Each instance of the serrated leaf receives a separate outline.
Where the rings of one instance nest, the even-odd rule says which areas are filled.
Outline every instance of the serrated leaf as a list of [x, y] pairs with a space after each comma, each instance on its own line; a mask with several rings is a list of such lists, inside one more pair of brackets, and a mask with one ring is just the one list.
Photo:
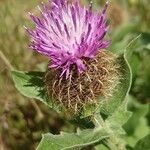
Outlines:
[[135, 147], [134, 146], [134, 150], [150, 150], [150, 134], [147, 135], [147, 136], [138, 141]]
[[16, 71], [12, 71], [12, 75], [15, 85], [15, 86], [19, 91], [22, 94], [27, 97], [36, 99], [41, 101], [47, 105], [51, 107], [51, 105], [52, 105], [48, 99], [47, 95], [44, 88], [43, 78], [44, 74], [43, 72], [26, 72]]
[[49, 149], [56, 150], [79, 150], [84, 147], [90, 145], [94, 144], [110, 136], [110, 132], [109, 134], [105, 129], [101, 128], [94, 128], [96, 129], [91, 129], [83, 130], [79, 132], [75, 133], [65, 133], [58, 135], [54, 135], [50, 133], [43, 135], [42, 141], [40, 143], [37, 149], [38, 150], [51, 150]]

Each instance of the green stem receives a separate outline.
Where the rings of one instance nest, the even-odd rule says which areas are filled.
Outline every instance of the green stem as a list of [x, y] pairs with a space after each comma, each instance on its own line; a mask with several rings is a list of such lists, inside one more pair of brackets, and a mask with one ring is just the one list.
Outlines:
[[101, 128], [104, 126], [104, 121], [100, 114], [95, 114], [92, 119], [92, 121], [96, 127]]
[[126, 150], [125, 145], [125, 144], [118, 136], [118, 134], [116, 134], [111, 130], [107, 124], [103, 119], [100, 114], [95, 114], [93, 117], [92, 122], [93, 120], [94, 125], [98, 128], [104, 128], [108, 130], [108, 132], [112, 133], [110, 137], [109, 138], [102, 141], [103, 145], [109, 149], [110, 150]]

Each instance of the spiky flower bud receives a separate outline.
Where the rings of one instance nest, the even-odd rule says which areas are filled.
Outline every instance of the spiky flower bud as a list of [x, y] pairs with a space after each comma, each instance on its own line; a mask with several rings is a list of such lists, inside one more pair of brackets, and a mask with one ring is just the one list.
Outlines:
[[45, 83], [49, 96], [53, 98], [54, 102], [69, 110], [76, 113], [87, 104], [93, 104], [97, 105], [101, 103], [99, 100], [99, 96], [103, 96], [106, 97], [111, 96], [118, 81], [118, 71], [117, 58], [110, 52], [105, 49], [109, 46], [110, 42], [104, 39], [104, 37], [108, 29], [106, 17], [106, 11], [108, 4], [107, 2], [105, 6], [101, 13], [97, 12], [92, 12], [92, 2], [89, 8], [82, 7], [79, 0], [75, 0], [74, 2], [70, 3], [65, 0], [52, 0], [51, 5], [51, 10], [47, 5], [43, 4], [43, 12], [40, 8], [42, 16], [40, 18], [35, 16], [32, 14], [30, 15], [37, 27], [33, 30], [27, 29], [27, 31], [30, 35], [32, 39], [31, 48], [36, 51], [49, 57], [50, 59], [50, 64], [45, 76]]
[[119, 83], [119, 70], [118, 61], [116, 56], [110, 52], [106, 50], [101, 50], [101, 52], [93, 59], [88, 59], [88, 58], [84, 60], [84, 63], [86, 67], [86, 71], [81, 74], [78, 74], [77, 70], [77, 66], [75, 65], [72, 66], [70, 74], [69, 73], [69, 78], [66, 79], [64, 76], [60, 77], [61, 72], [57, 70], [48, 69], [46, 74], [45, 76], [45, 80], [46, 86], [49, 96], [53, 98], [57, 104], [59, 104], [70, 111], [74, 113], [78, 113], [83, 107], [90, 104], [94, 104], [96, 106], [100, 105], [102, 102], [99, 97], [103, 97], [107, 98], [111, 97], [117, 84]]

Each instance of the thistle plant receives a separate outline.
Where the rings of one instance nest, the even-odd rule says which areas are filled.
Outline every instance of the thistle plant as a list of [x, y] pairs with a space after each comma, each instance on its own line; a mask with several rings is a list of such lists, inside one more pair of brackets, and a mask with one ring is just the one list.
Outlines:
[[71, 4], [71, 3], [64, 1], [53, 1], [51, 5], [51, 9], [49, 9], [50, 6], [43, 4], [43, 11], [38, 7], [41, 12], [41, 18], [37, 17], [30, 13], [30, 16], [37, 28], [33, 29], [26, 29], [31, 37], [32, 41], [30, 47], [34, 50], [40, 53], [49, 57], [50, 61], [45, 78], [46, 88], [50, 97], [56, 102], [65, 108], [76, 113], [86, 105], [89, 104], [95, 104], [97, 105], [102, 101], [98, 100], [99, 96], [103, 96], [106, 97], [112, 94], [114, 89], [118, 82], [119, 72], [118, 70], [119, 66], [116, 61], [116, 57], [105, 49], [110, 45], [110, 41], [104, 39], [105, 36], [109, 27], [107, 24], [106, 12], [108, 5], [108, 1], [101, 13], [92, 12], [92, 1], [89, 8], [81, 7], [79, 1], [77, 1]]
[[[81, 5], [79, 0], [69, 2], [66, 0], [53, 0], [48, 2], [48, 4], [42, 3], [42, 7], [38, 6], [38, 10], [42, 13], [39, 17], [29, 12], [29, 14], [36, 27], [32, 28], [24, 27], [31, 38], [30, 48], [39, 53], [48, 57], [49, 59], [49, 63], [45, 71], [46, 72], [25, 72], [13, 71], [13, 78], [17, 89], [24, 95], [28, 97], [37, 99], [43, 102], [51, 108], [59, 113], [63, 113], [66, 112], [71, 118], [79, 121], [82, 117], [86, 125], [87, 118], [94, 126], [94, 128], [88, 129], [82, 129], [82, 128], [75, 133], [62, 133], [59, 135], [45, 134], [38, 148], [40, 150], [81, 149], [92, 144], [93, 147], [99, 145], [99, 146], [106, 145], [109, 149], [118, 150], [126, 149], [121, 137], [124, 133], [122, 126], [129, 118], [130, 114], [126, 109], [127, 102], [125, 98], [129, 91], [131, 80], [131, 72], [128, 61], [128, 47], [123, 53], [119, 55], [108, 49], [111, 40], [106, 40], [105, 36], [109, 28], [106, 15], [109, 3], [107, 1], [104, 7], [100, 12], [94, 12], [92, 9], [92, 0], [88, 7]], [[68, 142], [71, 138], [73, 140]]]

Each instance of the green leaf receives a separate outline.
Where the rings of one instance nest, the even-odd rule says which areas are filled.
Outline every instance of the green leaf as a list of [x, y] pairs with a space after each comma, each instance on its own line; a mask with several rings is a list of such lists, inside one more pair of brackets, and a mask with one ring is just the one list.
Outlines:
[[141, 39], [144, 45], [148, 45], [150, 42], [150, 33], [142, 33]]
[[[137, 101], [138, 100], [133, 97], [134, 96], [129, 95], [128, 98], [128, 102], [129, 100], [128, 105], [128, 109], [133, 112], [131, 117], [128, 121], [124, 126], [124, 127], [126, 131], [129, 135], [133, 134], [133, 133], [136, 129], [137, 125], [138, 127], [140, 123], [139, 122], [141, 118], [145, 118], [146, 114], [148, 113], [149, 107], [147, 104], [142, 104]], [[141, 132], [140, 133], [141, 135]]]
[[[54, 135], [50, 133], [48, 134], [43, 135], [42, 141], [40, 143], [38, 147], [38, 150], [49, 150], [50, 148], [54, 150], [79, 150], [85, 147], [86, 146], [97, 144], [101, 142], [101, 141], [105, 139], [107, 142], [107, 139], [114, 137], [118, 139], [119, 136], [123, 134], [124, 134], [124, 130], [122, 129], [122, 125], [127, 121], [131, 114], [126, 109], [125, 104], [120, 107], [110, 116], [104, 121], [100, 115], [99, 114], [95, 114], [92, 119], [95, 126], [95, 128], [93, 129], [88, 129], [80, 131], [79, 131], [76, 133], [62, 133], [59, 135]], [[104, 146], [102, 145], [101, 145], [102, 147]], [[116, 145], [118, 144], [117, 142]]]
[[147, 136], [137, 142], [136, 146], [135, 146], [134, 150], [150, 150], [150, 134], [147, 135]]
[[123, 128], [122, 127], [128, 120], [131, 116], [132, 113], [126, 110], [126, 105], [124, 104], [120, 107], [118, 107], [120, 108], [116, 110], [112, 115], [108, 117], [106, 121], [107, 125], [111, 128], [111, 130], [115, 132], [115, 134], [125, 134], [125, 132]]
[[[105, 99], [101, 100], [105, 102], [103, 104], [100, 108], [101, 113], [108, 115], [112, 114], [118, 107], [122, 105], [122, 104], [126, 98], [130, 90], [131, 85], [132, 81], [132, 73], [129, 62], [132, 60], [132, 55], [134, 48], [133, 46], [137, 40], [140, 36], [138, 36], [132, 40], [125, 49], [123, 55], [120, 55], [119, 59], [118, 57], [121, 66], [120, 68], [122, 76], [122, 79], [121, 77], [120, 82], [116, 88], [113, 94], [110, 98]], [[126, 104], [126, 101], [125, 102]]]
[[132, 113], [128, 111], [127, 110], [126, 103], [123, 104], [111, 115], [104, 121], [102, 119], [100, 116], [101, 115], [96, 114], [98, 115], [95, 115], [95, 118], [96, 122], [94, 122], [95, 126], [96, 126], [100, 123], [101, 125], [102, 123], [104, 127], [116, 136], [118, 136], [124, 134], [125, 134], [125, 132], [123, 128], [122, 127], [128, 120], [131, 116]]
[[108, 136], [110, 137], [104, 140], [100, 143], [98, 144], [101, 144], [96, 147], [97, 150], [106, 149], [109, 147], [111, 149], [118, 150], [116, 149], [121, 149], [121, 147], [125, 147], [125, 143], [122, 139], [122, 137], [125, 133], [125, 132], [122, 126], [125, 124], [131, 115], [131, 112], [127, 111], [126, 108], [126, 103], [122, 104], [117, 110], [104, 121], [102, 119], [100, 116], [101, 115], [95, 115], [95, 120], [94, 122], [95, 126], [100, 126], [100, 125], [104, 126], [106, 130], [110, 133], [112, 133], [112, 135]]
[[128, 99], [129, 100], [128, 107], [129, 110], [132, 111], [132, 115], [126, 124], [123, 126], [127, 134], [126, 133], [125, 139], [129, 146], [134, 147], [137, 141], [147, 135], [147, 134], [150, 130], [149, 129], [148, 123], [146, 118], [147, 112], [148, 114], [149, 106], [146, 104], [140, 104], [133, 96], [129, 96]]
[[46, 134], [43, 135], [42, 140], [39, 145], [37, 149], [38, 150], [50, 150], [48, 149], [57, 150], [79, 150], [84, 147], [87, 146], [94, 144], [108, 137], [109, 137], [110, 133], [109, 133], [105, 130], [102, 128], [96, 128], [94, 129], [89, 129], [81, 131], [79, 131], [76, 133], [65, 133], [63, 132], [59, 135], [54, 135], [50, 133]]
[[[129, 63], [128, 62], [127, 56], [128, 52], [128, 48], [127, 50], [124, 50], [124, 54], [122, 54], [119, 56], [118, 61], [120, 64], [120, 69], [121, 77], [120, 82], [117, 86], [112, 95], [112, 96], [106, 99], [107, 98], [100, 97], [100, 101], [102, 101], [103, 102], [97, 110], [97, 113], [99, 113], [99, 111], [103, 114], [107, 115], [111, 115], [122, 103], [125, 99], [128, 94], [129, 91], [131, 86], [132, 78], [132, 74]], [[87, 109], [85, 109], [84, 116], [87, 116], [93, 114], [91, 113], [96, 111], [94, 110], [93, 112], [93, 106], [90, 110], [89, 108], [87, 113]]]
[[12, 71], [12, 75], [15, 85], [15, 86], [19, 91], [22, 94], [27, 97], [36, 99], [41, 101], [47, 105], [51, 107], [52, 107], [52, 104], [48, 98], [48, 97], [45, 91], [44, 86], [43, 79], [44, 73], [42, 72], [26, 72], [16, 71]]
[[94, 147], [95, 149], [96, 150], [111, 150], [109, 148], [102, 144], [100, 144]]
[[122, 71], [122, 79], [120, 79], [120, 82], [116, 88], [112, 96], [109, 98], [103, 100], [104, 102], [100, 109], [101, 109], [101, 112], [108, 115], [113, 113], [114, 111], [115, 110], [120, 106], [125, 99], [129, 91], [131, 85], [131, 81], [132, 75], [130, 74], [132, 74], [129, 66], [126, 59], [125, 60], [125, 56], [121, 55], [119, 59], [120, 59], [120, 63]]
[[[132, 81], [132, 71], [130, 65], [130, 64], [132, 60], [132, 55], [134, 48], [134, 46], [137, 41], [137, 39], [141, 36], [138, 36], [132, 40], [127, 46], [128, 47], [124, 48], [124, 54], [122, 54], [118, 57], [118, 61], [120, 64], [120, 70], [121, 76], [120, 83], [119, 83], [114, 91], [114, 92], [111, 97], [107, 98], [104, 98], [100, 97], [100, 101], [104, 102], [101, 104], [97, 110], [97, 113], [99, 113], [99, 111], [107, 116], [112, 115], [115, 110], [121, 106], [123, 102], [128, 103], [125, 101], [128, 94], [129, 93]], [[95, 110], [93, 111], [93, 107], [89, 108], [91, 109], [88, 109], [88, 113], [86, 108], [85, 111], [83, 115], [85, 117], [90, 115], [94, 113], [93, 112], [95, 112]]]

